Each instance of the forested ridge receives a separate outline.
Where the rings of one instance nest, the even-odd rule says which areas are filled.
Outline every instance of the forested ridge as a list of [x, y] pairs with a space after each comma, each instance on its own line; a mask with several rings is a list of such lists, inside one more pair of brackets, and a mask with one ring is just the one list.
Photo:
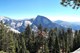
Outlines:
[[36, 32], [32, 31], [30, 26], [28, 25], [25, 30], [25, 31], [19, 34], [20, 33], [15, 33], [11, 31], [7, 30], [9, 29], [3, 26], [5, 25], [1, 22], [0, 25], [0, 53], [68, 53], [72, 52], [78, 48], [80, 47], [80, 30], [73, 31], [71, 28], [69, 28], [65, 31], [64, 29], [60, 30], [56, 29], [58, 28], [48, 30], [47, 28], [43, 28], [40, 24], [38, 27], [38, 30]]

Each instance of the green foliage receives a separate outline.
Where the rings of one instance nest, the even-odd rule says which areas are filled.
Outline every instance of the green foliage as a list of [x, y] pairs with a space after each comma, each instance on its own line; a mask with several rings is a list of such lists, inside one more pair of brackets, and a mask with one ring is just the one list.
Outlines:
[[49, 30], [46, 28], [43, 29], [41, 25], [39, 25], [38, 30], [37, 32], [32, 31], [30, 26], [28, 25], [23, 33], [17, 34], [13, 32], [8, 30], [8, 27], [7, 29], [1, 21], [0, 26], [0, 53], [69, 53], [75, 50], [80, 47], [80, 30], [77, 30], [73, 32], [72, 29], [69, 28], [65, 31], [64, 29], [60, 30], [57, 29], [57, 28]]
[[60, 53], [60, 49], [58, 37], [56, 35], [54, 47], [54, 52], [56, 53]]
[[61, 5], [65, 6], [69, 6], [73, 8], [74, 10], [76, 8], [77, 10], [80, 6], [80, 0], [61, 0]]
[[6, 53], [8, 52], [0, 51], [0, 53]]

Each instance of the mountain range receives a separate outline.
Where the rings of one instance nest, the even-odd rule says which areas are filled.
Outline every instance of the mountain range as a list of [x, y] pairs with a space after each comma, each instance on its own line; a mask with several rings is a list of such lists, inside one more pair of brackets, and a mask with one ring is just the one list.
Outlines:
[[46, 17], [44, 16], [39, 15], [34, 19], [28, 19], [18, 20], [12, 19], [8, 17], [2, 16], [0, 16], [0, 21], [1, 21], [5, 24], [16, 30], [20, 31], [18, 32], [23, 32], [27, 26], [29, 24], [34, 30], [38, 28], [36, 27], [40, 26], [38, 25], [41, 24], [43, 28], [49, 28], [47, 29], [55, 28], [56, 28], [56, 27], [60, 29], [65, 28], [72, 28], [74, 30], [80, 30], [80, 25], [78, 21], [78, 23], [76, 22], [68, 22], [60, 20], [54, 21], [54, 22], [50, 20]]
[[26, 26], [29, 24], [31, 25], [33, 21], [33, 19], [28, 19], [20, 20], [16, 20], [3, 16], [1, 16], [0, 18], [0, 22], [1, 21], [5, 24], [21, 32], [23, 32]]
[[74, 30], [80, 30], [80, 26], [79, 22], [69, 22], [58, 20], [53, 23], [56, 23], [62, 26], [63, 27], [68, 28], [72, 28]]

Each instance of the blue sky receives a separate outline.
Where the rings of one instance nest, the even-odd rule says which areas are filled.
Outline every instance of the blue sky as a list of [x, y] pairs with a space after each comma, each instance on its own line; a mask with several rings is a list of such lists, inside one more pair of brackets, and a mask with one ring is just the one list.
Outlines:
[[72, 21], [80, 21], [80, 9], [76, 10], [77, 9], [72, 9], [72, 8], [68, 6], [69, 7], [64, 7], [61, 5], [60, 4], [60, 0], [0, 0], [0, 16], [5, 16], [9, 17], [13, 19], [21, 19], [30, 18], [34, 18], [38, 15], [46, 16], [47, 17], [52, 20], [57, 20]]

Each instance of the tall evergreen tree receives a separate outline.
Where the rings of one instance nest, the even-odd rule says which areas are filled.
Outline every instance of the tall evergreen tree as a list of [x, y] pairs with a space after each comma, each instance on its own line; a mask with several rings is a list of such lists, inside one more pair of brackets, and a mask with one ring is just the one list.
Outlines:
[[54, 48], [54, 53], [60, 53], [60, 49], [58, 37], [56, 36]]
[[54, 49], [55, 39], [56, 34], [54, 29], [53, 31], [52, 28], [49, 32], [48, 41], [49, 52], [52, 53], [53, 53]]

